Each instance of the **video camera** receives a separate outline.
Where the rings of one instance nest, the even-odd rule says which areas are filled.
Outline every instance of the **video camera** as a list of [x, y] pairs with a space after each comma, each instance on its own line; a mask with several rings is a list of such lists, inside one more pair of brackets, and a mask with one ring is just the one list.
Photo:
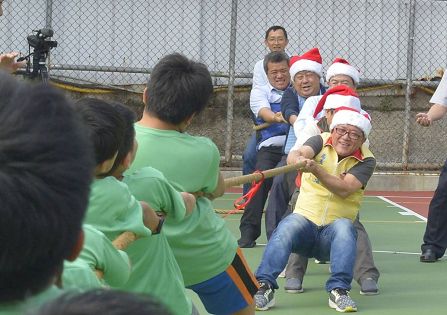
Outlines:
[[[52, 48], [57, 47], [57, 41], [48, 40], [53, 36], [53, 30], [50, 28], [44, 28], [37, 30], [33, 30], [34, 34], [27, 36], [27, 40], [29, 45], [29, 55], [22, 57], [17, 60], [19, 62], [25, 60], [27, 61], [26, 72], [26, 76], [32, 79], [37, 79], [40, 75], [41, 81], [48, 82], [48, 70], [46, 65], [47, 59], [49, 53]], [[33, 56], [32, 69], [31, 68], [31, 62], [30, 57]], [[33, 52], [31, 52], [31, 47], [33, 48]]]
[[58, 46], [57, 45], [57, 41], [47, 40], [52, 37], [54, 33], [52, 29], [50, 28], [43, 28], [39, 30], [33, 30], [36, 34], [29, 35], [27, 38], [28, 44], [32, 47], [37, 50], [44, 51], [48, 51], [53, 48]]

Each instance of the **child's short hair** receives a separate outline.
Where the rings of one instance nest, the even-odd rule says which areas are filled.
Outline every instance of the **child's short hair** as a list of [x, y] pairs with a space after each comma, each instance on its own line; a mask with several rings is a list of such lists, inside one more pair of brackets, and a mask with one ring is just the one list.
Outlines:
[[177, 125], [193, 115], [202, 111], [207, 104], [210, 97], [213, 91], [212, 79], [208, 70], [204, 64], [192, 61], [180, 54], [172, 54], [163, 57], [153, 69], [147, 84], [147, 89], [146, 110], [161, 120]]
[[82, 221], [88, 201], [90, 183], [94, 167], [93, 154], [88, 137], [81, 121], [74, 111], [71, 102], [66, 99], [62, 93], [47, 85], [32, 85], [16, 81], [8, 75], [0, 73], [0, 227], [0, 303], [22, 300], [28, 296], [40, 292], [50, 285], [56, 274], [61, 270], [64, 258], [69, 258], [79, 238]]
[[124, 128], [123, 121], [118, 113], [109, 102], [103, 100], [92, 98], [82, 98], [75, 103], [75, 109], [81, 116], [89, 132], [90, 139], [93, 144], [95, 155], [96, 165], [98, 165], [114, 156], [117, 152], [123, 140]]
[[47, 303], [38, 309], [27, 314], [28, 315], [76, 315], [80, 314], [87, 315], [96, 315], [100, 314], [115, 315], [171, 315], [167, 308], [158, 301], [147, 295], [143, 295], [132, 293], [113, 290], [97, 289], [81, 293], [67, 293], [52, 301]]
[[129, 152], [132, 150], [134, 142], [135, 136], [135, 131], [134, 124], [136, 120], [136, 116], [135, 112], [128, 107], [123, 104], [116, 102], [112, 102], [111, 104], [114, 108], [120, 115], [123, 121], [124, 137], [118, 150], [118, 153], [115, 160], [114, 164], [112, 168], [107, 174], [112, 174], [115, 170], [123, 161]]

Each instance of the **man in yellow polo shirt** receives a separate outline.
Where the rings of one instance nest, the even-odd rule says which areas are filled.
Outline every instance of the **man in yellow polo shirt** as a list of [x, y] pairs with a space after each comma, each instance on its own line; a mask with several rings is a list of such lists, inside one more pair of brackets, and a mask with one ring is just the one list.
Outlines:
[[278, 288], [276, 278], [286, 265], [289, 255], [293, 252], [309, 257], [330, 261], [331, 274], [326, 284], [326, 289], [329, 294], [329, 306], [341, 312], [357, 312], [357, 305], [349, 296], [356, 255], [356, 232], [353, 223], [358, 213], [366, 185], [373, 172], [376, 162], [374, 156], [364, 143], [371, 130], [369, 115], [363, 115], [354, 110], [343, 109], [335, 113], [330, 128], [331, 132], [312, 137], [298, 150], [288, 155], [288, 164], [294, 164], [300, 161], [305, 162], [305, 166], [301, 169], [303, 173], [300, 193], [293, 213], [282, 220], [267, 244], [261, 263], [256, 272], [256, 277], [261, 287], [255, 296], [257, 310], [266, 310], [274, 305], [274, 289]]

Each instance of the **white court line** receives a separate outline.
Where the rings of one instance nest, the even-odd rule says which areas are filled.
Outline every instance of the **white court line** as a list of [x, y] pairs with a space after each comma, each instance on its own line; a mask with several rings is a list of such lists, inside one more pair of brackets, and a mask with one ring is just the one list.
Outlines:
[[[412, 199], [432, 199], [432, 197], [428, 196], [406, 196], [390, 195], [383, 195], [383, 197], [399, 198]], [[377, 197], [375, 196], [363, 196], [366, 197]]]
[[426, 218], [410, 209], [409, 209], [394, 202], [385, 197], [381, 196], [376, 196], [380, 199], [394, 206], [403, 210], [411, 215], [413, 215], [426, 222], [427, 220]]
[[[373, 253], [378, 253], [393, 254], [410, 255], [421, 255], [421, 253], [419, 252], [412, 252], [398, 251], [380, 250], [373, 250]], [[257, 243], [256, 246], [265, 246], [268, 244], [262, 243]], [[447, 254], [443, 256], [443, 257], [447, 257]]]
[[422, 253], [418, 252], [412, 252], [396, 251], [379, 250], [373, 250], [373, 253], [381, 253], [396, 254], [413, 255], [419, 255]]

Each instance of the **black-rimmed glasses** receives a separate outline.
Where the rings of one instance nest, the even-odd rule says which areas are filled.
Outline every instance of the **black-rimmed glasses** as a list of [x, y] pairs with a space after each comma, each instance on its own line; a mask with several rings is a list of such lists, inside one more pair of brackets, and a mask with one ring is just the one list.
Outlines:
[[348, 131], [348, 130], [343, 128], [335, 127], [335, 131], [338, 135], [343, 136], [347, 134], [348, 134], [348, 137], [352, 140], [359, 140], [362, 136], [362, 135], [354, 131]]

